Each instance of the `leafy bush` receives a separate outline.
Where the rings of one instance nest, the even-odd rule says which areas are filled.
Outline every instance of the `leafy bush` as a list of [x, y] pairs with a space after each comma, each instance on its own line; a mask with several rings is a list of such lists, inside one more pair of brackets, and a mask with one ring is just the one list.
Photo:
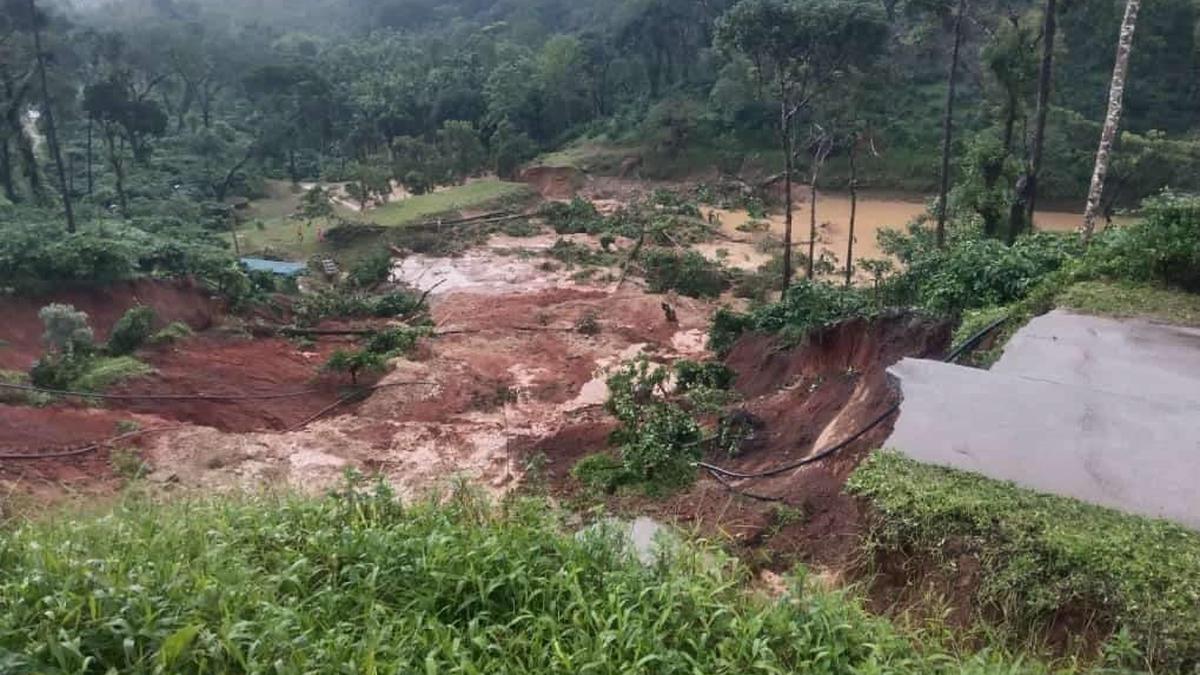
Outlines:
[[349, 351], [339, 349], [331, 355], [324, 366], [324, 371], [349, 374], [353, 385], [357, 385], [360, 374], [377, 373], [385, 371], [387, 367], [387, 357], [383, 354], [367, 350]]
[[94, 333], [88, 322], [88, 315], [84, 312], [76, 310], [73, 306], [55, 303], [43, 307], [39, 312], [39, 316], [44, 326], [43, 340], [50, 349], [63, 354], [90, 353], [93, 349]]
[[729, 367], [718, 361], [697, 362], [689, 360], [679, 360], [674, 365], [677, 391], [685, 392], [700, 388], [707, 388], [719, 390], [727, 390], [732, 386], [736, 375]]
[[849, 490], [870, 500], [881, 517], [876, 518], [868, 543], [876, 551], [927, 555], [955, 570], [963, 551], [948, 552], [946, 541], [956, 541], [982, 564], [981, 582], [975, 593], [979, 605], [1035, 632], [1051, 623], [1061, 611], [1098, 613], [1097, 619], [1130, 636], [1148, 662], [1123, 664], [1140, 670], [1148, 665], [1155, 670], [1191, 673], [1200, 663], [1200, 615], [1195, 611], [1200, 592], [1200, 534], [1164, 521], [1140, 518], [1066, 498], [1044, 495], [972, 474], [921, 464], [894, 453], [878, 453], [864, 463], [850, 479]]
[[1085, 263], [1088, 272], [1098, 276], [1142, 282], [1154, 282], [1177, 286], [1190, 291], [1200, 291], [1200, 196], [1167, 193], [1145, 201], [1142, 208], [1143, 219], [1131, 226], [1110, 228], [1101, 234], [1090, 250]]
[[388, 358], [409, 353], [415, 348], [420, 338], [428, 335], [430, 331], [425, 328], [397, 327], [376, 333], [369, 338], [366, 347], [367, 351], [383, 355]]
[[610, 395], [605, 407], [621, 424], [612, 434], [611, 440], [619, 448], [624, 474], [621, 479], [629, 482], [640, 483], [652, 490], [679, 487], [694, 479], [696, 461], [700, 458], [702, 437], [700, 427], [689, 413], [668, 399], [666, 384], [669, 370], [642, 359], [626, 365], [610, 376], [607, 381]]
[[918, 306], [939, 314], [955, 314], [966, 309], [1003, 305], [1023, 298], [1045, 277], [1081, 255], [1082, 247], [1077, 236], [1041, 233], [1019, 237], [1011, 247], [996, 239], [985, 237], [970, 228], [957, 228], [945, 249], [937, 247], [929, 230], [915, 226], [906, 234], [895, 231], [884, 231], [880, 236], [881, 249], [897, 257], [904, 270], [887, 280], [885, 288], [890, 304], [905, 304]]
[[187, 338], [193, 335], [193, 331], [187, 324], [180, 322], [173, 322], [150, 337], [149, 343], [153, 345], [167, 345]]
[[392, 269], [392, 258], [389, 252], [385, 250], [376, 252], [359, 261], [349, 270], [348, 277], [349, 282], [359, 288], [367, 289], [389, 280]]
[[740, 314], [724, 309], [718, 311], [710, 328], [709, 347], [719, 353], [729, 349], [741, 334], [748, 331], [780, 334], [786, 340], [800, 340], [813, 330], [856, 317], [872, 317], [877, 311], [877, 306], [869, 291], [860, 288], [803, 280], [793, 284], [778, 303], [761, 306], [746, 314]]
[[571, 202], [548, 202], [541, 207], [539, 214], [560, 235], [581, 233], [596, 234], [605, 229], [605, 219], [590, 201], [576, 196]]
[[724, 270], [719, 264], [710, 261], [698, 252], [690, 250], [680, 253], [663, 249], [652, 249], [643, 253], [641, 263], [650, 291], [656, 293], [663, 293], [672, 290], [689, 297], [708, 298], [719, 296], [730, 285]]
[[582, 672], [886, 672], [894, 674], [980, 672], [987, 656], [966, 662], [930, 648], [920, 652], [884, 620], [871, 616], [851, 598], [798, 580], [785, 598], [769, 602], [743, 589], [750, 572], [715, 550], [678, 547], [666, 551], [655, 566], [643, 566], [612, 529], [598, 528], [585, 535], [570, 535], [545, 500], [511, 500], [499, 509], [467, 495], [405, 506], [381, 487], [373, 493], [350, 490], [323, 499], [266, 496], [160, 503], [130, 500], [105, 517], [39, 519], [0, 534], [0, 669], [9, 672], [198, 672], [337, 671], [521, 673]]
[[293, 310], [298, 322], [307, 325], [314, 325], [327, 318], [335, 317], [344, 318], [389, 318], [410, 314], [419, 309], [420, 298], [412, 293], [397, 291], [375, 296], [341, 290], [328, 290], [323, 292], [303, 296], [295, 303]]
[[157, 316], [152, 308], [143, 305], [139, 305], [130, 309], [117, 321], [112, 330], [105, 349], [110, 355], [119, 356], [131, 354], [148, 341], [151, 335]]

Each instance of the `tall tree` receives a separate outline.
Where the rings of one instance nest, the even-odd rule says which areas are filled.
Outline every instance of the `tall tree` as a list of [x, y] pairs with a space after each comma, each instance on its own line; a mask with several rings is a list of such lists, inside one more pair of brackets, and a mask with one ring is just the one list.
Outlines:
[[792, 188], [794, 168], [796, 119], [799, 114], [810, 112], [813, 97], [846, 69], [872, 60], [878, 53], [888, 30], [883, 11], [878, 4], [869, 4], [862, 0], [743, 0], [727, 12], [718, 23], [715, 42], [724, 50], [744, 54], [753, 65], [760, 82], [771, 83], [763, 91], [774, 97], [778, 110], [778, 135], [783, 157], [783, 177], [785, 197], [785, 215], [783, 287], [789, 287], [793, 273], [793, 207]]
[[63, 200], [68, 232], [73, 233], [77, 230], [70, 191], [68, 187], [65, 168], [62, 157], [49, 88], [41, 36], [41, 19], [35, 4], [35, 0], [28, 0], [29, 16], [34, 43], [35, 55], [43, 99], [42, 113], [45, 117], [48, 144], [55, 162], [61, 194]]
[[1035, 122], [1031, 138], [1027, 163], [1017, 183], [1015, 198], [1011, 207], [1009, 233], [1010, 241], [1022, 232], [1031, 228], [1036, 207], [1037, 187], [1043, 156], [1046, 125], [1048, 116], [1053, 78], [1054, 54], [1057, 31], [1057, 0], [1046, 0], [1043, 19], [1042, 40], [1043, 53], [1039, 73]]
[[1104, 185], [1108, 171], [1112, 146], [1119, 128], [1122, 112], [1127, 74], [1141, 0], [1127, 0], [1125, 13], [1120, 31], [1110, 90], [1108, 110], [1101, 136], [1081, 230], [1081, 235], [1085, 241], [1089, 241], [1093, 235], [1096, 219], [1100, 212]]
[[943, 131], [941, 169], [936, 231], [937, 246], [942, 247], [945, 243], [945, 229], [948, 207], [950, 160], [953, 131], [953, 118], [957, 81], [957, 77], [963, 30], [963, 21], [967, 6], [966, 0], [958, 0], [953, 32], [953, 44], [947, 78], [947, 92], [943, 118]]

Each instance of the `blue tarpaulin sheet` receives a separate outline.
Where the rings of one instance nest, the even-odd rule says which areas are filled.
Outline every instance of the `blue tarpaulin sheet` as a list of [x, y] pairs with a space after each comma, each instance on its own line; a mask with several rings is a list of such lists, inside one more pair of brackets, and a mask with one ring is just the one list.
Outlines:
[[292, 277], [301, 275], [306, 271], [307, 267], [306, 263], [301, 263], [251, 258], [241, 258], [240, 262], [248, 271], [261, 271], [268, 272], [282, 276]]

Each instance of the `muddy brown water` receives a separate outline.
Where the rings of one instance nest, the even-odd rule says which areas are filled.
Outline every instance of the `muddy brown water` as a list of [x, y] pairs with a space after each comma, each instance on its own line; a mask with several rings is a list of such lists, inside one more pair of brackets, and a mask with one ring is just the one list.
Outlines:
[[[878, 233], [885, 229], [902, 229], [909, 223], [925, 213], [928, 197], [919, 194], [864, 192], [859, 195], [856, 214], [854, 260], [885, 257], [878, 247]], [[720, 220], [723, 232], [735, 239], [747, 240], [747, 243], [723, 241], [697, 246], [698, 250], [715, 259], [719, 249], [726, 251], [721, 256], [729, 266], [752, 270], [769, 261], [771, 255], [760, 252], [749, 241], [754, 235], [737, 229], [754, 220], [745, 210], [707, 209], [705, 215], [711, 214]], [[817, 253], [827, 250], [843, 265], [849, 240], [850, 198], [849, 193], [819, 192], [816, 207], [818, 230]], [[1082, 220], [1082, 214], [1073, 210], [1043, 210], [1035, 213], [1035, 228], [1042, 231], [1069, 232], [1077, 228]], [[811, 214], [809, 201], [805, 200], [796, 205], [793, 213], [795, 241], [807, 243]], [[767, 218], [757, 219], [768, 224], [770, 233], [782, 239], [785, 226], [783, 214], [773, 214]], [[1119, 217], [1113, 220], [1117, 224], [1126, 224], [1133, 221], [1133, 217]]]

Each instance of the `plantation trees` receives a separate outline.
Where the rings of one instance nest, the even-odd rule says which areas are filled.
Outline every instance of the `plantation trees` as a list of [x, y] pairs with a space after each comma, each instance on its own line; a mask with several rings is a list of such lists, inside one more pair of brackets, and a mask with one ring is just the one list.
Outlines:
[[797, 116], [810, 112], [814, 95], [846, 69], [867, 63], [878, 54], [888, 30], [883, 11], [878, 5], [860, 0], [743, 0], [726, 13], [717, 24], [716, 41], [726, 51], [742, 54], [751, 62], [758, 80], [771, 86], [763, 88], [763, 94], [773, 97], [778, 109], [778, 134], [783, 157], [783, 176], [785, 195], [785, 218], [783, 284], [786, 289], [792, 278], [793, 231], [792, 192]]

